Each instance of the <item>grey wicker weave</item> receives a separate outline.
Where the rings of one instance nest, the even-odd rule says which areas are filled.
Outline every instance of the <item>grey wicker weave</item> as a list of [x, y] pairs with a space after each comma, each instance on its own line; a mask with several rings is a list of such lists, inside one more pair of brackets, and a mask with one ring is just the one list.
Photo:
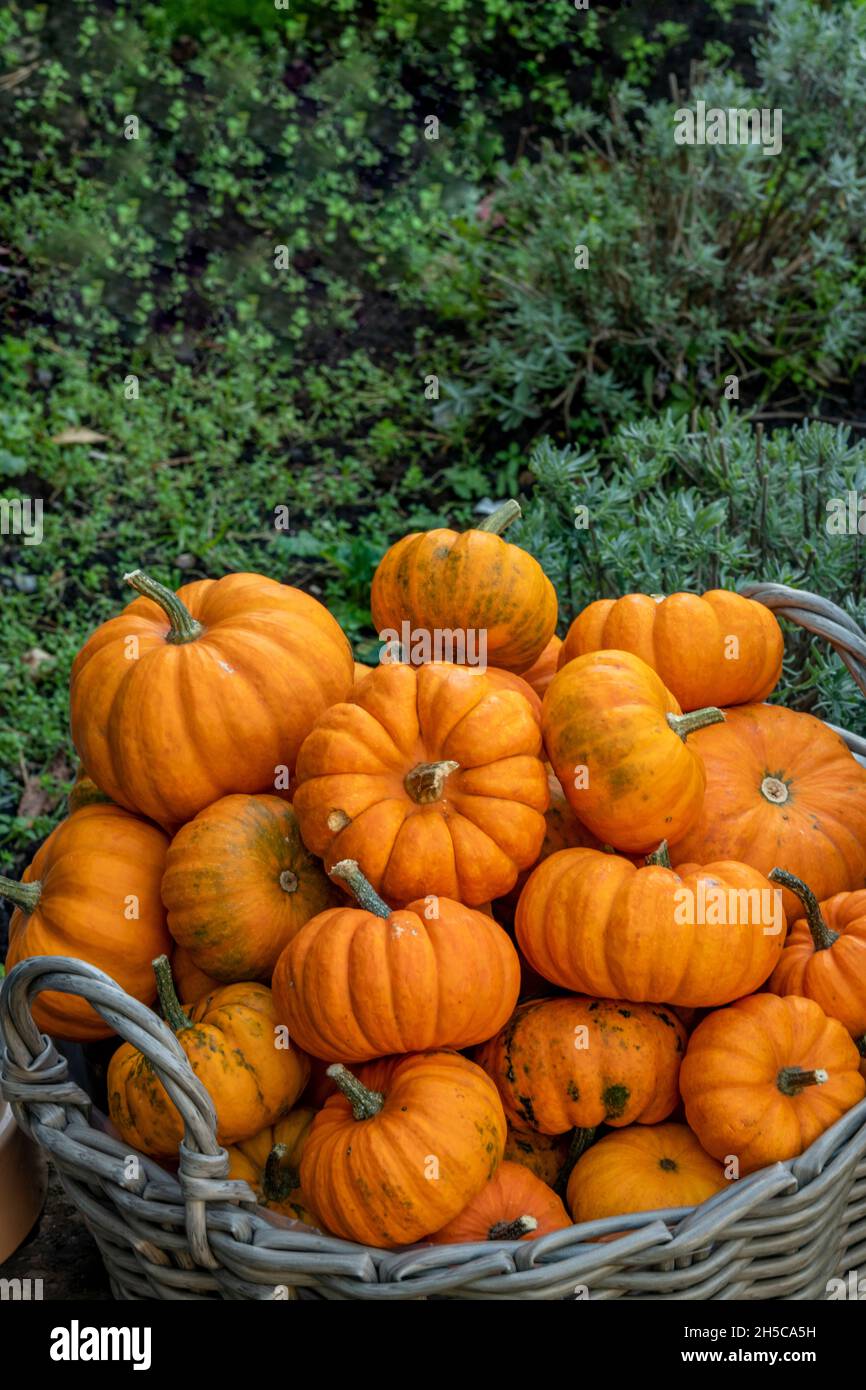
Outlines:
[[[352, 1244], [270, 1216], [245, 1183], [227, 1179], [228, 1157], [217, 1142], [213, 1107], [172, 1032], [151, 1010], [129, 997], [104, 972], [68, 958], [36, 958], [16, 965], [0, 990], [0, 1084], [21, 1126], [51, 1155], [65, 1187], [98, 1243], [117, 1299], [486, 1299], [800, 1300], [827, 1298], [827, 1281], [866, 1264], [866, 1100], [852, 1110], [797, 1159], [747, 1176], [697, 1208], [614, 1217], [569, 1228], [532, 1242], [499, 1242], [383, 1251]], [[98, 1127], [90, 1098], [69, 1077], [66, 1061], [33, 1023], [29, 1003], [42, 989], [76, 993], [89, 1001], [121, 1036], [141, 1049], [153, 1063], [185, 1120], [185, 1134], [176, 1178]], [[862, 690], [866, 691], [866, 639], [849, 617], [828, 601], [780, 585], [759, 585], [743, 591], [832, 643]], [[866, 762], [866, 740], [841, 732], [859, 760]], [[601, 1245], [594, 1238], [619, 1231], [626, 1233]]]

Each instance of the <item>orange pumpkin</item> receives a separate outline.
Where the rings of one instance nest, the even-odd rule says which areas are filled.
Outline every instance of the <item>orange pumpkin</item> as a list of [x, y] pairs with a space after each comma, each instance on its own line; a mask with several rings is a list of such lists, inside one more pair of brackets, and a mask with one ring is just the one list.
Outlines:
[[702, 762], [685, 736], [707, 724], [725, 719], [720, 709], [706, 709], [683, 715], [677, 702], [658, 677], [640, 658], [622, 651], [600, 651], [578, 658], [562, 667], [545, 694], [542, 724], [547, 755], [575, 814], [600, 840], [627, 851], [650, 851], [662, 840], [682, 837], [700, 814], [705, 782]]
[[168, 925], [174, 940], [188, 951], [195, 966], [221, 982], [269, 980], [281, 951], [311, 917], [334, 905], [342, 897], [303, 844], [294, 811], [289, 803], [273, 795], [237, 795], [222, 797], [176, 833], [168, 852], [161, 893], [168, 913]]
[[590, 1129], [604, 1122], [616, 1128], [636, 1121], [649, 1125], [668, 1117], [678, 1100], [677, 1081], [686, 1032], [672, 1012], [656, 1006], [570, 996], [521, 1004], [503, 1031], [475, 1052], [476, 1059], [497, 1083], [510, 1124], [558, 1136], [574, 1128]]
[[542, 710], [542, 702], [539, 696], [524, 678], [502, 668], [497, 668], [487, 666], [485, 674], [492, 688], [498, 690], [510, 690], [515, 691], [522, 695], [530, 705], [540, 726]]
[[[186, 1053], [191, 1067], [210, 1095], [215, 1108], [219, 1143], [226, 1145], [242, 1143], [272, 1124], [289, 1111], [307, 1084], [310, 1061], [296, 1046], [280, 1046], [271, 990], [254, 982], [227, 985], [197, 1001], [186, 1013], [177, 999], [168, 960], [163, 956], [154, 962], [161, 1005], [166, 1021]], [[156, 1157], [175, 1157], [184, 1132], [181, 1117], [148, 1058], [127, 1042], [113, 1055], [108, 1072], [109, 1116], [122, 1139], [143, 1152]]]
[[784, 885], [801, 901], [806, 916], [795, 921], [768, 985], [769, 991], [781, 995], [793, 994], [812, 999], [830, 1016], [839, 1020], [855, 1039], [866, 1031], [866, 890], [837, 894], [820, 905], [808, 886], [792, 875], [778, 868], [769, 875], [773, 881]]
[[506, 1127], [501, 1103], [493, 1082], [479, 1067], [455, 1052], [428, 1052], [370, 1064], [354, 1076], [338, 1063], [329, 1069], [341, 1091], [329, 1099], [315, 1119], [301, 1159], [301, 1187], [326, 1229], [343, 1238], [382, 1248], [414, 1242], [450, 1221], [489, 1181], [503, 1157]]
[[[725, 724], [700, 730], [689, 741], [706, 769], [706, 790], [697, 820], [683, 837], [670, 845], [673, 864], [733, 859], [750, 865], [766, 876], [777, 866], [807, 882], [819, 901], [866, 884], [866, 774], [840, 738], [817, 719], [779, 706], [753, 705], [727, 711]], [[783, 889], [783, 902], [789, 922], [801, 913], [798, 899], [787, 889]]]
[[565, 849], [548, 858], [533, 871], [521, 895], [516, 918], [516, 940], [530, 964], [547, 979], [565, 989], [604, 997], [695, 1007], [720, 1005], [750, 993], [764, 983], [778, 962], [784, 940], [785, 918], [769, 880], [747, 865], [732, 862], [682, 866], [674, 873], [665, 847], [639, 869], [626, 859], [591, 849]]
[[784, 640], [776, 617], [763, 604], [730, 591], [718, 589], [699, 595], [680, 592], [669, 596], [637, 594], [592, 602], [573, 620], [559, 656], [559, 667], [580, 656], [604, 649], [626, 650], [639, 657], [655, 671], [685, 712], [708, 706], [724, 706], [763, 701], [775, 687], [781, 673]]
[[428, 1237], [430, 1243], [443, 1245], [487, 1241], [512, 1240], [533, 1240], [570, 1226], [571, 1220], [560, 1198], [525, 1166], [504, 1160], [491, 1179], [459, 1213], [439, 1231]]
[[477, 527], [462, 533], [443, 528], [405, 536], [387, 551], [374, 574], [370, 599], [373, 622], [383, 641], [401, 642], [405, 622], [413, 634], [462, 633], [468, 655], [484, 635], [486, 663], [519, 673], [532, 667], [553, 635], [558, 613], [555, 591], [536, 560], [525, 551], [504, 541], [498, 533], [521, 513], [517, 502], [508, 502]]
[[568, 1156], [569, 1148], [569, 1139], [567, 1135], [550, 1136], [530, 1129], [519, 1128], [509, 1124], [506, 1138], [505, 1159], [514, 1164], [521, 1164], [551, 1188], [556, 1184]]
[[703, 1148], [717, 1159], [737, 1158], [740, 1176], [762, 1167], [798, 1156], [841, 1116], [866, 1096], [866, 1083], [859, 1071], [859, 1051], [840, 1022], [827, 1017], [815, 1001], [793, 995], [755, 994], [708, 1015], [691, 1034], [679, 1081], [688, 1121]]
[[[105, 971], [126, 992], [147, 1005], [155, 999], [156, 991], [151, 959], [171, 947], [160, 892], [168, 839], [158, 828], [113, 805], [95, 803], [82, 807], [55, 828], [35, 855], [20, 884], [0, 877], [0, 893], [16, 904], [10, 923], [7, 971], [22, 960], [36, 956], [66, 956], [89, 963]], [[83, 1042], [112, 1036], [115, 1030], [87, 1003], [77, 995], [46, 991], [33, 998], [32, 1013], [38, 1027], [54, 1037]]]
[[137, 570], [125, 578], [142, 596], [92, 634], [73, 662], [70, 697], [72, 736], [88, 776], [114, 801], [173, 830], [226, 793], [272, 791], [283, 767], [292, 768], [301, 743], [321, 711], [351, 693], [354, 665], [348, 642], [327, 610], [309, 595], [258, 574], [238, 573], [185, 585], [175, 594]]
[[536, 661], [529, 669], [523, 672], [523, 678], [542, 700], [558, 668], [560, 652], [563, 644], [561, 639], [554, 634]]
[[372, 889], [355, 862], [337, 863], [331, 872], [349, 885], [360, 906], [335, 908], [318, 915], [299, 931], [280, 956], [272, 977], [277, 1017], [287, 1024], [290, 1036], [308, 1053], [327, 1060], [363, 1061], [390, 1054], [450, 1047], [461, 1049], [488, 1039], [505, 1023], [518, 1001], [520, 966], [512, 942], [491, 917], [447, 898], [413, 902], [404, 910], [392, 911]]
[[316, 1224], [305, 1204], [299, 1177], [300, 1161], [316, 1112], [312, 1107], [297, 1107], [275, 1124], [266, 1128], [252, 1138], [228, 1148], [229, 1164], [229, 1178], [244, 1180], [252, 1187], [260, 1204], [285, 1216], [309, 1224]]
[[209, 976], [195, 965], [188, 951], [176, 945], [171, 958], [172, 970], [178, 995], [185, 1002], [196, 1002], [205, 995], [213, 992], [221, 987], [223, 983]]
[[622, 1214], [696, 1206], [724, 1188], [726, 1183], [723, 1167], [703, 1150], [691, 1130], [683, 1124], [669, 1123], [652, 1126], [632, 1127], [603, 1137], [575, 1164], [568, 1183], [567, 1203], [576, 1224]]
[[548, 793], [538, 724], [526, 700], [516, 692], [494, 689], [486, 676], [442, 662], [416, 669], [404, 664], [383, 664], [366, 679], [351, 704], [336, 704], [321, 717], [299, 752], [294, 806], [306, 845], [329, 866], [350, 858], [360, 863], [375, 890], [398, 905], [429, 895], [443, 895], [474, 907], [510, 890], [520, 870], [535, 862], [544, 836]]

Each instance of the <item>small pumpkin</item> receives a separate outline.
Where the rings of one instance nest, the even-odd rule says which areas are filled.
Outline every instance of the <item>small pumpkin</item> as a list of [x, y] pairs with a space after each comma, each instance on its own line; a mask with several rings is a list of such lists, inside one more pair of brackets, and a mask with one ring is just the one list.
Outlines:
[[293, 803], [307, 848], [324, 859], [327, 869], [340, 860], [359, 861], [375, 890], [397, 905], [430, 895], [443, 895], [474, 907], [511, 890], [521, 869], [535, 862], [544, 836], [548, 793], [539, 726], [527, 701], [515, 691], [495, 690], [485, 675], [442, 662], [417, 668], [397, 663], [382, 665], [366, 679], [351, 704], [336, 704], [321, 717], [303, 745], [297, 763], [298, 784]]
[[680, 1086], [688, 1122], [703, 1148], [717, 1159], [737, 1158], [741, 1176], [770, 1164], [797, 1157], [850, 1108], [866, 1096], [866, 1082], [859, 1071], [859, 1051], [840, 1022], [827, 1016], [812, 999], [763, 993], [750, 996], [708, 1015], [691, 1034], [681, 1071]]
[[567, 990], [599, 996], [690, 1007], [717, 1006], [754, 991], [765, 982], [779, 960], [784, 939], [785, 917], [771, 883], [750, 866], [733, 862], [682, 866], [674, 873], [664, 844], [638, 869], [627, 859], [592, 849], [576, 848], [559, 851], [536, 866], [521, 894], [516, 917], [516, 938], [525, 958], [542, 976]]
[[569, 1150], [569, 1139], [567, 1135], [546, 1135], [534, 1130], [508, 1125], [504, 1159], [515, 1164], [521, 1164], [543, 1182], [551, 1187], [555, 1185], [566, 1162]]
[[326, 1229], [343, 1238], [382, 1248], [410, 1243], [440, 1228], [458, 1214], [492, 1177], [502, 1158], [507, 1128], [496, 1087], [482, 1069], [456, 1052], [432, 1052], [405, 1056], [369, 1064], [355, 1076], [339, 1063], [329, 1069], [340, 1090], [316, 1116], [301, 1159], [301, 1187]]
[[474, 528], [462, 533], [444, 528], [408, 535], [389, 548], [379, 565], [372, 581], [371, 607], [374, 626], [379, 634], [392, 633], [399, 639], [406, 621], [412, 632], [464, 632], [468, 652], [472, 635], [485, 634], [487, 664], [520, 673], [535, 664], [553, 634], [557, 619], [556, 593], [537, 561], [525, 551], [504, 541], [499, 533], [521, 513], [519, 505], [511, 500]]
[[683, 715], [678, 704], [656, 674], [640, 658], [624, 651], [606, 650], [579, 657], [561, 668], [544, 697], [542, 725], [547, 755], [575, 814], [601, 840], [621, 850], [649, 852], [663, 839], [681, 838], [700, 814], [706, 780], [701, 760], [685, 738], [695, 730], [726, 718], [719, 709], [704, 709]]
[[[238, 1144], [253, 1137], [289, 1111], [305, 1087], [309, 1074], [309, 1058], [295, 1046], [279, 1047], [272, 992], [259, 983], [230, 983], [184, 1010], [178, 1001], [168, 960], [163, 956], [154, 962], [160, 1001], [165, 1019], [186, 1053], [191, 1067], [213, 1099], [219, 1142], [224, 1145]], [[184, 1132], [181, 1117], [148, 1059], [128, 1042], [113, 1055], [108, 1072], [109, 1115], [122, 1140], [155, 1157], [174, 1157]]]
[[558, 668], [560, 652], [563, 644], [561, 639], [554, 634], [536, 661], [530, 668], [522, 673], [523, 678], [542, 700]]
[[281, 951], [311, 917], [334, 905], [342, 896], [303, 844], [293, 807], [277, 796], [239, 794], [220, 798], [177, 832], [168, 851], [162, 892], [173, 939], [188, 951], [195, 966], [221, 982], [269, 980]]
[[281, 953], [272, 976], [277, 1017], [288, 1025], [289, 1034], [307, 1053], [328, 1060], [363, 1061], [395, 1053], [452, 1047], [458, 1050], [488, 1039], [507, 1021], [517, 1001], [520, 984], [520, 963], [510, 939], [491, 917], [445, 897], [410, 903], [406, 909], [393, 911], [378, 897], [354, 861], [335, 864], [331, 873], [348, 884], [359, 905], [321, 912], [304, 926]]
[[176, 987], [179, 998], [187, 1002], [196, 1002], [205, 995], [213, 992], [221, 987], [223, 983], [209, 976], [195, 965], [188, 951], [176, 945], [171, 958], [172, 969]]
[[[156, 988], [151, 963], [153, 957], [171, 948], [159, 889], [169, 840], [159, 828], [114, 805], [96, 802], [81, 807], [51, 831], [19, 883], [0, 877], [0, 893], [16, 905], [10, 923], [6, 970], [33, 956], [64, 956], [86, 961], [104, 971], [126, 992], [147, 1005], [156, 998]], [[80, 996], [45, 990], [32, 1000], [32, 1013], [38, 1027], [54, 1037], [84, 1042], [110, 1037], [115, 1030]]]
[[229, 1160], [229, 1178], [244, 1180], [252, 1187], [262, 1205], [287, 1217], [312, 1225], [317, 1224], [305, 1205], [299, 1177], [300, 1161], [316, 1112], [312, 1107], [297, 1106], [275, 1124], [266, 1128], [254, 1137], [227, 1149]]
[[533, 1240], [570, 1226], [571, 1220], [560, 1198], [539, 1178], [525, 1166], [505, 1159], [499, 1166], [491, 1179], [459, 1213], [439, 1231], [427, 1237], [431, 1243], [444, 1245], [475, 1242], [509, 1240]]
[[709, 706], [726, 706], [763, 701], [776, 686], [782, 669], [783, 636], [775, 616], [765, 605], [727, 590], [715, 589], [700, 595], [680, 592], [669, 595], [628, 594], [620, 598], [598, 600], [588, 605], [574, 620], [565, 639], [559, 658], [560, 667], [576, 658], [603, 649], [625, 650], [639, 657], [654, 670], [685, 712]]
[[237, 573], [184, 585], [176, 594], [136, 569], [125, 579], [140, 595], [120, 615], [102, 624], [89, 638], [73, 662], [70, 697], [72, 737], [87, 774], [114, 801], [173, 830], [226, 793], [273, 791], [278, 768], [292, 767], [301, 743], [321, 711], [349, 695], [354, 680], [351, 647], [331, 614], [310, 595], [257, 574]]
[[509, 1123], [553, 1135], [596, 1127], [603, 1122], [615, 1127], [637, 1122], [650, 1125], [666, 1118], [678, 1103], [677, 1079], [685, 1043], [685, 1030], [673, 1013], [658, 1006], [570, 996], [521, 1004], [503, 1030], [473, 1054], [497, 1084]]
[[[766, 876], [777, 866], [807, 883], [820, 902], [838, 893], [863, 888], [866, 881], [866, 774], [840, 738], [815, 717], [773, 705], [750, 705], [726, 711], [726, 723], [696, 732], [689, 742], [706, 770], [706, 789], [696, 822], [671, 847], [672, 864], [736, 860], [750, 865]], [[799, 901], [789, 889], [783, 889], [783, 903], [789, 922], [801, 914]]]
[[806, 916], [794, 922], [768, 986], [769, 991], [781, 995], [793, 994], [812, 999], [831, 1017], [838, 1019], [855, 1039], [866, 1031], [866, 890], [837, 894], [820, 905], [808, 885], [784, 870], [774, 869], [769, 878], [788, 888], [801, 902]]
[[572, 1171], [567, 1187], [567, 1203], [575, 1223], [589, 1222], [621, 1214], [697, 1206], [727, 1185], [722, 1165], [706, 1153], [691, 1130], [685, 1124], [667, 1123], [650, 1126], [632, 1127], [604, 1136], [579, 1159]]

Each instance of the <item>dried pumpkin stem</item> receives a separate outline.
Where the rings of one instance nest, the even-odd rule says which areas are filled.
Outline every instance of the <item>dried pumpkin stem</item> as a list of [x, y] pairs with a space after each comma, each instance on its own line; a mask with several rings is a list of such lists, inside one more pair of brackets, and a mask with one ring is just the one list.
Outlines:
[[801, 880], [787, 870], [776, 867], [768, 875], [769, 880], [780, 885], [795, 894], [803, 906], [815, 950], [819, 951], [829, 949], [839, 938], [840, 933], [833, 931], [824, 920], [817, 898], [810, 888]]
[[515, 499], [510, 499], [498, 507], [473, 529], [500, 535], [511, 522], [522, 516], [520, 504]]
[[262, 1181], [262, 1191], [266, 1201], [283, 1202], [293, 1189], [299, 1187], [299, 1175], [286, 1161], [290, 1151], [287, 1145], [278, 1142], [272, 1147], [265, 1164]]
[[166, 641], [173, 644], [183, 644], [196, 640], [204, 630], [203, 626], [193, 617], [180, 598], [172, 591], [140, 570], [134, 570], [124, 576], [124, 581], [129, 584], [139, 593], [157, 603], [167, 615], [170, 623], [170, 629], [166, 636]]
[[418, 764], [404, 777], [404, 785], [407, 792], [416, 804], [431, 804], [441, 799], [447, 777], [459, 769], [460, 764], [452, 760], [443, 760], [438, 762]]
[[369, 1089], [342, 1064], [336, 1063], [327, 1068], [326, 1074], [333, 1079], [340, 1090], [350, 1102], [355, 1120], [365, 1120], [373, 1117], [381, 1111], [385, 1102], [384, 1094]]
[[806, 1086], [824, 1084], [830, 1079], [827, 1071], [823, 1069], [815, 1069], [809, 1070], [794, 1066], [781, 1068], [777, 1076], [777, 1085], [782, 1094], [793, 1097], [798, 1095]]
[[278, 881], [281, 889], [287, 893], [293, 893], [297, 891], [299, 884], [298, 876], [291, 870], [286, 869], [280, 872]]
[[553, 1185], [553, 1189], [559, 1196], [564, 1197], [572, 1170], [581, 1156], [592, 1144], [596, 1135], [596, 1127], [584, 1128], [576, 1127], [572, 1132], [569, 1148], [564, 1162]]
[[660, 866], [670, 870], [672, 867], [667, 840], [662, 840], [656, 850], [646, 856], [645, 862], [647, 866]]
[[666, 717], [670, 727], [683, 741], [691, 733], [705, 727], [725, 721], [725, 715], [721, 709], [714, 707], [708, 707], [679, 715], [668, 713]]
[[21, 882], [0, 876], [0, 896], [7, 898], [23, 911], [28, 914], [34, 911], [39, 902], [42, 890], [42, 881]]
[[504, 1220], [496, 1223], [488, 1229], [488, 1239], [492, 1241], [501, 1240], [519, 1240], [525, 1235], [537, 1229], [538, 1223], [536, 1218], [531, 1215], [526, 1214], [510, 1222]]
[[355, 860], [348, 859], [339, 861], [329, 869], [330, 876], [337, 878], [346, 883], [361, 908], [383, 919], [388, 919], [391, 915], [391, 909], [375, 891]]
[[156, 976], [158, 997], [165, 1020], [173, 1032], [177, 1033], [192, 1026], [192, 1020], [185, 1014], [178, 998], [168, 957], [163, 955], [151, 961]]

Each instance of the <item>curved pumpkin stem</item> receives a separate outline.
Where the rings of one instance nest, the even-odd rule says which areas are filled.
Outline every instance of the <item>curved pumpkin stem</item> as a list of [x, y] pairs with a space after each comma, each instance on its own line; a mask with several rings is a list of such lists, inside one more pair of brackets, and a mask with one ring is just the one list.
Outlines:
[[666, 714], [667, 722], [673, 731], [684, 741], [690, 733], [702, 728], [725, 721], [725, 715], [721, 709], [714, 707], [708, 707], [679, 715]]
[[383, 919], [388, 919], [391, 915], [391, 909], [375, 891], [355, 860], [348, 859], [339, 861], [329, 869], [330, 876], [338, 878], [347, 884], [361, 908]]
[[140, 570], [135, 570], [123, 576], [125, 581], [140, 594], [156, 602], [166, 614], [170, 623], [170, 630], [164, 639], [171, 644], [183, 644], [197, 639], [204, 630], [203, 626], [193, 617], [180, 598], [172, 591]]
[[281, 1202], [285, 1201], [293, 1190], [299, 1186], [299, 1175], [286, 1161], [290, 1151], [286, 1144], [278, 1143], [272, 1147], [265, 1164], [262, 1180], [262, 1191], [266, 1201]]
[[342, 1064], [336, 1063], [327, 1068], [326, 1074], [333, 1079], [340, 1090], [350, 1102], [355, 1120], [361, 1120], [372, 1118], [381, 1111], [385, 1102], [384, 1094], [369, 1089]]
[[7, 898], [28, 915], [32, 913], [38, 904], [42, 893], [42, 881], [20, 882], [0, 875], [0, 896]]
[[511, 1222], [503, 1221], [498, 1222], [489, 1228], [487, 1239], [492, 1241], [499, 1240], [519, 1240], [525, 1235], [537, 1229], [538, 1223], [536, 1218], [531, 1215], [527, 1214], [517, 1218]]
[[839, 938], [840, 934], [831, 929], [824, 920], [817, 898], [810, 888], [801, 880], [787, 870], [776, 867], [767, 875], [770, 881], [779, 884], [796, 895], [803, 906], [815, 951], [828, 950]]
[[565, 1196], [570, 1176], [575, 1165], [584, 1152], [592, 1145], [596, 1136], [596, 1127], [586, 1128], [576, 1127], [573, 1131], [565, 1160], [553, 1185], [553, 1190], [561, 1197]]
[[662, 840], [656, 850], [646, 856], [645, 860], [646, 866], [660, 866], [670, 870], [672, 867], [667, 840]]
[[473, 529], [500, 535], [511, 522], [522, 516], [520, 504], [515, 499], [510, 499], [498, 507]]
[[829, 1079], [829, 1073], [823, 1069], [809, 1070], [794, 1066], [780, 1069], [777, 1078], [777, 1087], [785, 1096], [794, 1097], [800, 1094], [804, 1088], [810, 1085], [818, 1085], [826, 1083]]
[[424, 805], [433, 803], [441, 799], [447, 777], [453, 772], [459, 769], [460, 764], [452, 760], [443, 760], [438, 762], [418, 764], [405, 775], [404, 782], [405, 788], [414, 803]]
[[158, 997], [165, 1020], [175, 1034], [192, 1026], [192, 1020], [185, 1014], [178, 998], [168, 957], [163, 955], [153, 960], [152, 964], [156, 978]]

